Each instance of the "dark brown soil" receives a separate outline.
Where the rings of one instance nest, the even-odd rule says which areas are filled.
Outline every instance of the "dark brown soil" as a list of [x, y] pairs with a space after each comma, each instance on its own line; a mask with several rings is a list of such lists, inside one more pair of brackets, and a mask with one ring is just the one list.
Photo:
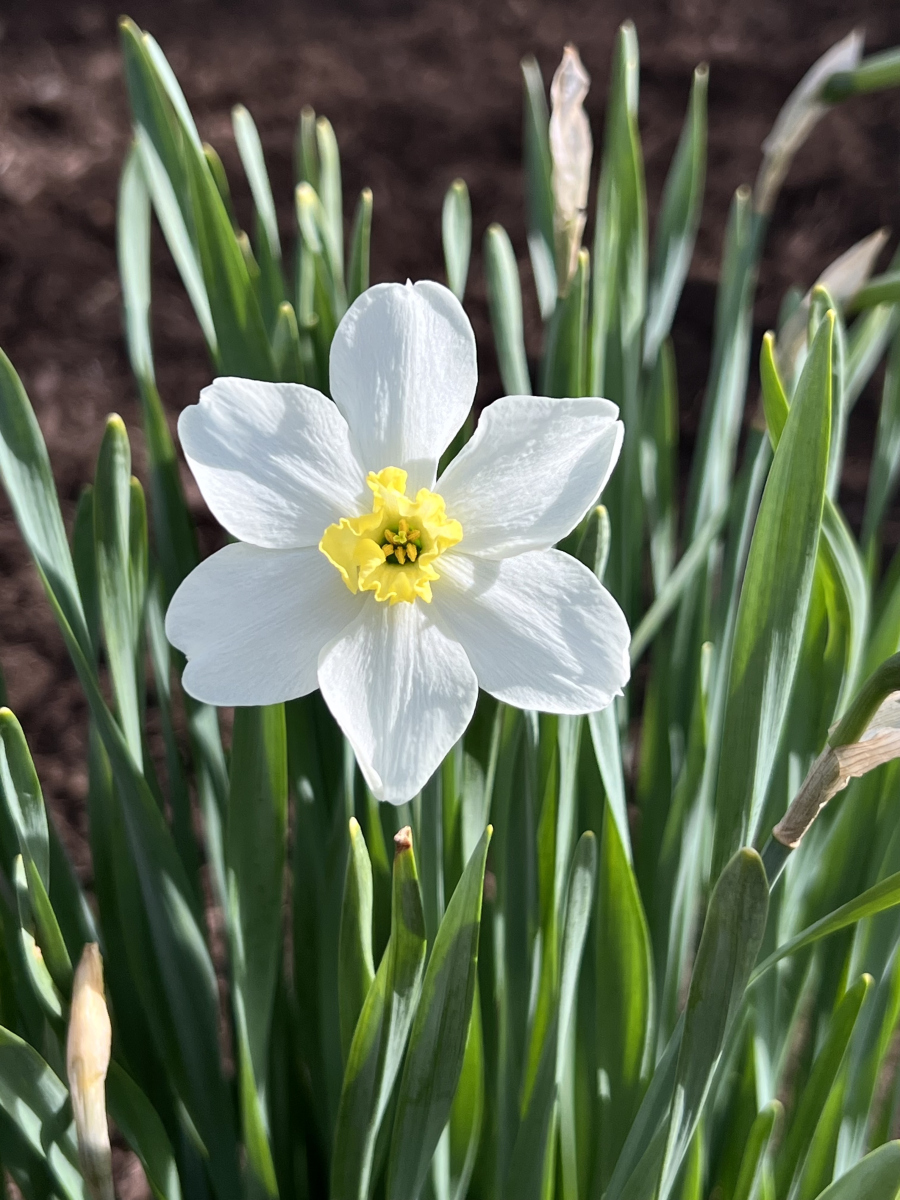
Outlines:
[[[588, 104], [599, 143], [610, 52], [617, 25], [629, 15], [636, 21], [642, 49], [641, 119], [652, 214], [680, 128], [693, 66], [710, 62], [710, 153], [705, 217], [676, 329], [684, 436], [690, 444], [706, 369], [722, 231], [731, 194], [755, 176], [761, 142], [784, 98], [814, 59], [855, 24], [865, 26], [870, 50], [900, 42], [900, 9], [881, 0], [726, 0], [646, 0], [642, 3], [547, 0], [307, 3], [134, 0], [129, 14], [158, 37], [178, 73], [203, 135], [219, 149], [235, 182], [240, 177], [229, 123], [232, 104], [247, 103], [260, 128], [286, 235], [291, 223], [291, 156], [296, 117], [304, 103], [331, 117], [341, 145], [348, 214], [358, 189], [368, 184], [375, 193], [374, 280], [441, 276], [440, 209], [445, 188], [459, 174], [472, 193], [476, 243], [468, 304], [481, 343], [481, 400], [496, 396], [501, 388], [486, 334], [486, 312], [478, 246], [489, 221], [505, 224], [524, 262], [518, 62], [525, 52], [536, 52], [548, 79], [567, 40], [575, 41], [595, 81]], [[133, 434], [138, 473], [142, 464], [135, 395], [121, 341], [114, 224], [117, 177], [129, 133], [116, 36], [118, 5], [44, 0], [5, 0], [0, 45], [0, 342], [21, 373], [46, 436], [67, 520], [83, 483], [90, 479], [106, 413], [119, 410]], [[856, 99], [827, 117], [798, 157], [779, 203], [761, 278], [757, 324], [771, 325], [784, 289], [794, 281], [807, 286], [829, 260], [880, 225], [897, 225], [900, 212], [900, 95]], [[85, 705], [4, 498], [0, 498], [0, 655], [10, 704], [23, 722], [48, 797], [84, 877]], [[164, 247], [155, 249], [155, 335], [161, 391], [173, 417], [194, 398], [210, 373], [192, 314]], [[858, 523], [874, 422], [874, 400], [866, 396], [857, 412], [844, 488], [848, 514]], [[531, 285], [525, 281], [531, 331], [536, 327]], [[217, 536], [204, 518], [207, 546]]]

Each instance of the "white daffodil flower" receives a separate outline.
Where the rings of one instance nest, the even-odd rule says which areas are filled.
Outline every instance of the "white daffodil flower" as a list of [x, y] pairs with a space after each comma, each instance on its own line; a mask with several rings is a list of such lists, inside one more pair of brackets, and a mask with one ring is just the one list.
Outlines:
[[377, 798], [401, 804], [419, 791], [469, 724], [479, 687], [511, 705], [557, 713], [587, 713], [607, 706], [629, 678], [629, 629], [618, 605], [589, 569], [552, 546], [571, 531], [596, 501], [619, 455], [623, 432], [616, 406], [605, 399], [502, 398], [486, 409], [471, 440], [436, 482], [439, 459], [470, 412], [477, 381], [475, 340], [467, 317], [452, 292], [434, 282], [376, 285], [358, 298], [341, 321], [330, 351], [330, 381], [334, 402], [309, 386], [219, 378], [180, 417], [178, 430], [187, 461], [213, 514], [238, 541], [208, 558], [180, 585], [167, 612], [166, 634], [186, 654], [185, 690], [214, 705], [265, 705], [300, 697], [318, 688], [354, 749], [362, 774]]

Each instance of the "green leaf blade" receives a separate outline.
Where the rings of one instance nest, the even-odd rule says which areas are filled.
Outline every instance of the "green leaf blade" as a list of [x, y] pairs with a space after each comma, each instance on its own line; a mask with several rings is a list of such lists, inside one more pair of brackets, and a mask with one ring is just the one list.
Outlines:
[[832, 319], [826, 318], [820, 327], [801, 376], [767, 482], [752, 539], [738, 611], [722, 742], [722, 762], [717, 789], [714, 867], [730, 856], [736, 844], [758, 838], [762, 803], [773, 765], [800, 651], [813, 580], [825, 495], [830, 430]]
[[431, 1160], [450, 1113], [464, 1061], [475, 993], [484, 875], [492, 830], [489, 825], [471, 858], [451, 898], [433, 946], [412, 1031], [399, 1091], [388, 1171], [387, 1200], [406, 1200], [419, 1194], [426, 1179]]

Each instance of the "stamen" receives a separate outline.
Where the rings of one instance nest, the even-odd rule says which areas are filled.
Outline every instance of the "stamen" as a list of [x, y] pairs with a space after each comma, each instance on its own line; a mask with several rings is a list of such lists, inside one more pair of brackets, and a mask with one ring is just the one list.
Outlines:
[[383, 554], [386, 560], [395, 553], [394, 547], [388, 544], [384, 544], [381, 548]]
[[397, 546], [394, 552], [396, 556], [397, 562], [402, 565], [406, 559], [406, 552], [402, 546]]
[[418, 550], [414, 542], [410, 542], [406, 548], [406, 555], [410, 562], [415, 562], [418, 554]]

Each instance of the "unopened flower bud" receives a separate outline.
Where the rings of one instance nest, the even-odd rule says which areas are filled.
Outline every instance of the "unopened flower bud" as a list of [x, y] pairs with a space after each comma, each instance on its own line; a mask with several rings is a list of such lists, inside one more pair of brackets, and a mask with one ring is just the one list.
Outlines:
[[92, 1200], [114, 1200], [110, 1143], [105, 1100], [105, 1081], [111, 1054], [111, 1025], [104, 994], [102, 961], [97, 944], [89, 943], [84, 948], [74, 979], [66, 1051], [66, 1064], [82, 1174]]
[[583, 106], [590, 84], [590, 79], [574, 46], [570, 44], [565, 47], [562, 60], [553, 78], [551, 89], [552, 110], [549, 125], [549, 136], [552, 161], [552, 182], [554, 201], [554, 235], [560, 295], [565, 295], [575, 272], [585, 224], [593, 146], [589, 122]]

